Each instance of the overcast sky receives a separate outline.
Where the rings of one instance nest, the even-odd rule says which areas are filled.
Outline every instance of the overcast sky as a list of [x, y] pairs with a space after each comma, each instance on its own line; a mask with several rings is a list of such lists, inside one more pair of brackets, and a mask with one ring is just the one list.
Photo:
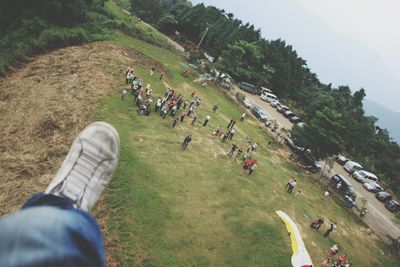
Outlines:
[[337, 85], [349, 85], [353, 91], [362, 87], [366, 89], [368, 98], [376, 101], [400, 113], [400, 39], [400, 0], [246, 0], [192, 0], [193, 4], [203, 3], [216, 6], [234, 14], [238, 18], [245, 22], [249, 22], [262, 30], [263, 36], [267, 39], [274, 39], [281, 38], [294, 46], [300, 56], [305, 59], [312, 71], [316, 73], [322, 82]]

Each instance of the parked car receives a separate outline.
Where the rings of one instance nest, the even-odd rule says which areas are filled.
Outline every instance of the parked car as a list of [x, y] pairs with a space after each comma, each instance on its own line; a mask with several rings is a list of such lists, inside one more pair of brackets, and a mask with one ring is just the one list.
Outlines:
[[352, 173], [356, 171], [362, 170], [363, 168], [360, 164], [349, 160], [350, 161], [348, 161], [344, 164], [344, 168], [348, 173]]
[[265, 87], [261, 87], [260, 90], [261, 93], [272, 93], [272, 90], [269, 89]]
[[256, 86], [253, 85], [249, 83], [244, 82], [240, 82], [238, 85], [241, 90], [246, 91], [253, 94], [258, 94], [258, 90], [257, 90]]
[[356, 195], [353, 187], [350, 181], [345, 177], [339, 174], [336, 174], [332, 176], [329, 182], [329, 184], [334, 190], [340, 194], [348, 197], [355, 201], [356, 197]]
[[278, 104], [280, 104], [279, 100], [275, 100], [277, 101], [273, 101], [269, 104], [271, 104], [271, 106], [276, 108]]
[[381, 192], [377, 192], [375, 196], [378, 200], [385, 203], [386, 202], [392, 199], [392, 196], [388, 193], [384, 191], [379, 191]]
[[389, 200], [391, 201], [386, 202], [385, 207], [390, 210], [390, 211], [395, 212], [399, 210], [400, 210], [400, 204], [399, 202], [394, 200]]
[[299, 117], [295, 116], [294, 116], [290, 118], [290, 121], [293, 123], [298, 123], [302, 121]]
[[356, 181], [361, 182], [367, 183], [370, 182], [376, 182], [378, 181], [378, 177], [374, 174], [363, 170], [358, 170], [360, 171], [355, 171], [352, 176]]
[[295, 116], [296, 116], [292, 111], [288, 110], [289, 111], [285, 111], [283, 114], [285, 117], [290, 119], [291, 118]]
[[336, 157], [336, 161], [341, 165], [345, 165], [344, 164], [349, 161], [350, 160], [345, 157], [346, 156], [341, 155], [339, 155]]
[[271, 103], [273, 101], [277, 101], [278, 99], [274, 94], [263, 92], [260, 96], [261, 99], [263, 100]]
[[256, 106], [251, 109], [251, 110], [255, 117], [259, 119], [260, 121], [265, 122], [268, 120], [268, 117], [264, 110], [263, 111], [260, 107]]
[[283, 114], [285, 112], [289, 110], [290, 109], [286, 106], [282, 105], [277, 105], [277, 108], [276, 108], [278, 112], [279, 112]]
[[304, 150], [305, 149], [296, 145], [295, 144], [293, 140], [288, 136], [285, 136], [284, 139], [285, 144], [289, 146], [289, 148], [290, 148], [296, 153], [298, 153]]
[[298, 153], [300, 154], [300, 158], [299, 159], [306, 169], [314, 173], [319, 172], [321, 169], [321, 164], [315, 158], [310, 149], [306, 149], [302, 148], [302, 150]]
[[252, 102], [247, 98], [245, 98], [247, 97], [243, 98], [242, 103], [246, 108], [251, 109], [253, 106]]
[[382, 191], [383, 191], [383, 189], [380, 185], [375, 182], [367, 182], [363, 184], [364, 187], [367, 191], [375, 193]]

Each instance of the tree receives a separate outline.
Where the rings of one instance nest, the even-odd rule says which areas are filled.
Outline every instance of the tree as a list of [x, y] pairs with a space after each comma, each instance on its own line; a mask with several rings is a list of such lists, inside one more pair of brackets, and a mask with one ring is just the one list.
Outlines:
[[172, 14], [166, 13], [164, 14], [163, 14], [157, 24], [159, 29], [163, 32], [167, 34], [173, 34], [175, 31], [178, 23], [174, 16]]
[[297, 143], [307, 149], [310, 149], [318, 159], [324, 159], [330, 156], [335, 155], [342, 151], [344, 147], [344, 141], [341, 135], [342, 129], [343, 127], [341, 123], [341, 114], [327, 107], [320, 112], [316, 112], [316, 116], [307, 124], [302, 128], [295, 126], [292, 131], [292, 136]]
[[155, 23], [159, 20], [162, 13], [161, 4], [160, 0], [130, 0], [131, 2], [131, 6], [132, 12], [140, 18], [147, 22], [151, 23]]

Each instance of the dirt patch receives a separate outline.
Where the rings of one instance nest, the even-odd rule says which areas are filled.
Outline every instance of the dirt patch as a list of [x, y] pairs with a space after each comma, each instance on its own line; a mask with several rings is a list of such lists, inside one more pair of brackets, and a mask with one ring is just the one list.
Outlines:
[[162, 66], [158, 63], [145, 57], [137, 51], [120, 47], [110, 42], [100, 42], [91, 44], [57, 50], [46, 55], [38, 56], [24, 67], [13, 72], [0, 82], [0, 111], [1, 115], [0, 128], [0, 215], [6, 214], [18, 208], [31, 194], [43, 191], [56, 172], [66, 154], [73, 139], [82, 128], [95, 119], [91, 111], [100, 98], [113, 93], [118, 93], [119, 89], [114, 86], [121, 84], [126, 66]]

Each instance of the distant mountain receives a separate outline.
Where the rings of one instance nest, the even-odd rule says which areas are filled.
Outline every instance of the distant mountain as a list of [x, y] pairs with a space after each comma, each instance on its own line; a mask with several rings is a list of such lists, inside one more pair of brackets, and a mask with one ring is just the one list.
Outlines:
[[385, 128], [390, 132], [390, 136], [400, 145], [400, 113], [392, 110], [372, 100], [366, 99], [363, 104], [364, 104], [364, 109], [367, 115], [373, 116], [379, 119], [378, 124], [380, 127]]

